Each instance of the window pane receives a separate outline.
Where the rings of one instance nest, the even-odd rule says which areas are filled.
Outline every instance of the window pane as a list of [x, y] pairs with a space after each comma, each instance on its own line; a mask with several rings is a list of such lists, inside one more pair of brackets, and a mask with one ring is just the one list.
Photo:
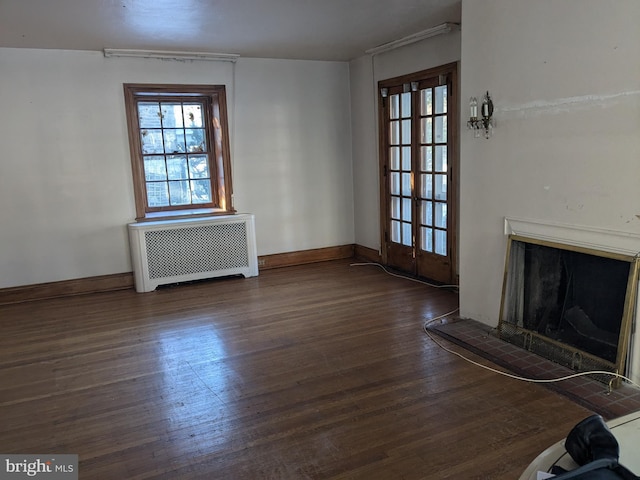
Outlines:
[[409, 223], [402, 223], [402, 244], [406, 246], [412, 246], [413, 243], [412, 238], [412, 231], [411, 224]]
[[390, 96], [390, 119], [398, 119], [400, 115], [399, 106], [399, 95], [395, 94]]
[[160, 207], [169, 205], [169, 200], [168, 187], [166, 182], [147, 182], [146, 185], [148, 206], [153, 207]]
[[436, 157], [435, 162], [435, 167], [436, 171], [441, 172], [447, 172], [448, 165], [447, 156], [447, 146], [435, 146]]
[[435, 113], [438, 114], [447, 112], [447, 86], [443, 85], [435, 88]]
[[402, 118], [406, 118], [411, 116], [411, 92], [407, 92], [402, 94], [401, 98], [402, 106]]
[[139, 124], [141, 129], [152, 128], [161, 128], [160, 111], [160, 107], [158, 102], [138, 102], [138, 116]]
[[394, 170], [400, 170], [400, 148], [398, 147], [391, 147], [390, 149], [391, 165], [391, 169]]
[[392, 171], [391, 176], [391, 194], [394, 195], [400, 195], [400, 174]]
[[183, 128], [183, 117], [182, 108], [180, 103], [167, 103], [163, 102], [161, 106], [162, 114], [162, 122], [164, 128]]
[[421, 143], [426, 144], [433, 143], [432, 126], [432, 118], [422, 118], [421, 121]]
[[421, 90], [421, 115], [431, 115], [433, 111], [432, 104], [432, 89], [427, 89]]
[[399, 220], [401, 217], [400, 204], [400, 198], [398, 197], [391, 197], [391, 218]]
[[141, 139], [142, 153], [145, 154], [164, 153], [164, 148], [163, 141], [162, 130], [158, 129], [142, 129], [140, 133]]
[[432, 174], [421, 174], [421, 197], [425, 199], [432, 199]]
[[435, 175], [435, 198], [438, 200], [442, 200], [447, 201], [447, 175]]
[[431, 172], [433, 169], [433, 162], [432, 155], [433, 157], [432, 147], [426, 147], [422, 146], [421, 149], [421, 170], [427, 172]]
[[435, 203], [435, 226], [442, 228], [447, 228], [447, 203]]
[[207, 159], [209, 158], [205, 155], [192, 155], [188, 157], [189, 164], [189, 168], [190, 178], [209, 178], [210, 176], [208, 164]]
[[207, 147], [205, 139], [205, 129], [185, 129], [186, 141], [186, 151], [191, 152], [207, 152]]
[[396, 243], [401, 243], [401, 223], [398, 221], [392, 221], [391, 224], [391, 241], [395, 242]]
[[440, 116], [435, 118], [435, 143], [447, 143], [447, 116]]
[[167, 156], [167, 171], [169, 180], [181, 180], [189, 178], [187, 167], [187, 160], [186, 156]]
[[204, 128], [204, 120], [202, 108], [202, 105], [198, 104], [183, 104], [184, 120], [184, 125], [188, 127], [200, 128]]
[[411, 120], [402, 120], [402, 144], [410, 144], [411, 142]]
[[409, 173], [403, 173], [402, 176], [402, 195], [405, 196], [411, 196], [411, 174]]
[[390, 143], [393, 145], [398, 145], [400, 142], [400, 126], [398, 121], [392, 121], [389, 126], [390, 130]]
[[411, 147], [402, 147], [402, 170], [405, 171], [411, 171]]
[[168, 181], [170, 202], [171, 205], [183, 205], [191, 203], [189, 181]]
[[165, 146], [164, 149], [165, 153], [181, 153], [186, 151], [185, 146], [184, 129], [163, 129], [164, 138], [164, 142]]
[[433, 250], [433, 242], [432, 235], [433, 231], [431, 228], [421, 227], [421, 244], [420, 246], [423, 251], [432, 252]]
[[145, 156], [144, 161], [145, 181], [162, 180], [166, 180], [167, 176], [165, 163], [164, 156]]
[[412, 212], [411, 198], [403, 198], [402, 203], [402, 220], [407, 222], [411, 222]]
[[435, 253], [441, 255], [446, 256], [447, 248], [446, 240], [447, 236], [446, 231], [442, 230], [435, 230]]
[[433, 224], [433, 219], [432, 202], [428, 201], [422, 201], [421, 204], [422, 208], [421, 209], [421, 222], [423, 225], [432, 226]]
[[191, 201], [195, 204], [208, 203], [212, 201], [211, 186], [209, 180], [191, 180]]

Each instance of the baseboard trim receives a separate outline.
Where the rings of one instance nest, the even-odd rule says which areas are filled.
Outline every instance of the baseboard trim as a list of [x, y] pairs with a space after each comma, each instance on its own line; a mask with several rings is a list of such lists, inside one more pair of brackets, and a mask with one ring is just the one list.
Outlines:
[[377, 263], [381, 263], [381, 257], [378, 251], [374, 249], [360, 245], [355, 244], [354, 257], [360, 259], [371, 262]]
[[116, 274], [106, 275], [76, 279], [0, 289], [0, 305], [2, 305], [54, 298], [63, 297], [133, 288], [134, 284], [133, 275], [131, 272]]
[[[86, 294], [129, 289], [134, 288], [134, 279], [132, 271], [124, 273], [99, 276], [6, 288], [0, 289], [0, 305], [4, 305]], [[351, 244], [347, 245], [268, 255], [258, 257], [259, 270], [264, 270], [354, 257], [357, 249], [376, 251]], [[362, 253], [359, 257], [365, 257]]]
[[260, 256], [258, 258], [258, 264], [259, 270], [266, 270], [276, 268], [306, 264], [354, 257], [355, 244], [346, 245], [291, 252]]

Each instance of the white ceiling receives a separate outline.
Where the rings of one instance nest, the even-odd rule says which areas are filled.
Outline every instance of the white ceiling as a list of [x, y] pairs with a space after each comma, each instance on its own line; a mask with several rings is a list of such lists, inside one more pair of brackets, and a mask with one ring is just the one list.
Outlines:
[[343, 61], [358, 57], [369, 49], [446, 22], [460, 23], [460, 0], [0, 0], [0, 47], [43, 48], [78, 50], [101, 50], [106, 48], [191, 51], [239, 54], [244, 57], [280, 58]]

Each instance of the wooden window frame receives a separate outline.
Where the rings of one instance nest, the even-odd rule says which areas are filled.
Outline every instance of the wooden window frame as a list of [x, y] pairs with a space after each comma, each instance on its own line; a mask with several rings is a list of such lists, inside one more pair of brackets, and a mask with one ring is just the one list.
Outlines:
[[[235, 213], [232, 202], [231, 164], [228, 121], [226, 99], [226, 90], [224, 85], [123, 84], [133, 179], [136, 210], [136, 220], [156, 220], [162, 218], [173, 218], [228, 214]], [[195, 204], [157, 207], [152, 207], [148, 205], [137, 105], [138, 100], [158, 99], [178, 99], [185, 101], [196, 99], [203, 100], [209, 105], [205, 114], [205, 129], [210, 148], [209, 162], [212, 202], [208, 204]]]

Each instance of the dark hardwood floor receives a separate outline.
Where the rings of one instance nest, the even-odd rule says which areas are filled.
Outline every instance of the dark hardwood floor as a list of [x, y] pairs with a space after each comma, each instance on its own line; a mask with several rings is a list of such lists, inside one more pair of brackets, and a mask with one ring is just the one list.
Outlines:
[[423, 321], [456, 308], [456, 294], [387, 275], [380, 269], [368, 266], [351, 267], [348, 260], [269, 270], [251, 279], [230, 278], [173, 287], [138, 295], [132, 290], [0, 306], [0, 453], [78, 453], [82, 479], [516, 479], [537, 454], [558, 440], [590, 412], [542, 386], [520, 382], [480, 369], [440, 349], [422, 332]]

